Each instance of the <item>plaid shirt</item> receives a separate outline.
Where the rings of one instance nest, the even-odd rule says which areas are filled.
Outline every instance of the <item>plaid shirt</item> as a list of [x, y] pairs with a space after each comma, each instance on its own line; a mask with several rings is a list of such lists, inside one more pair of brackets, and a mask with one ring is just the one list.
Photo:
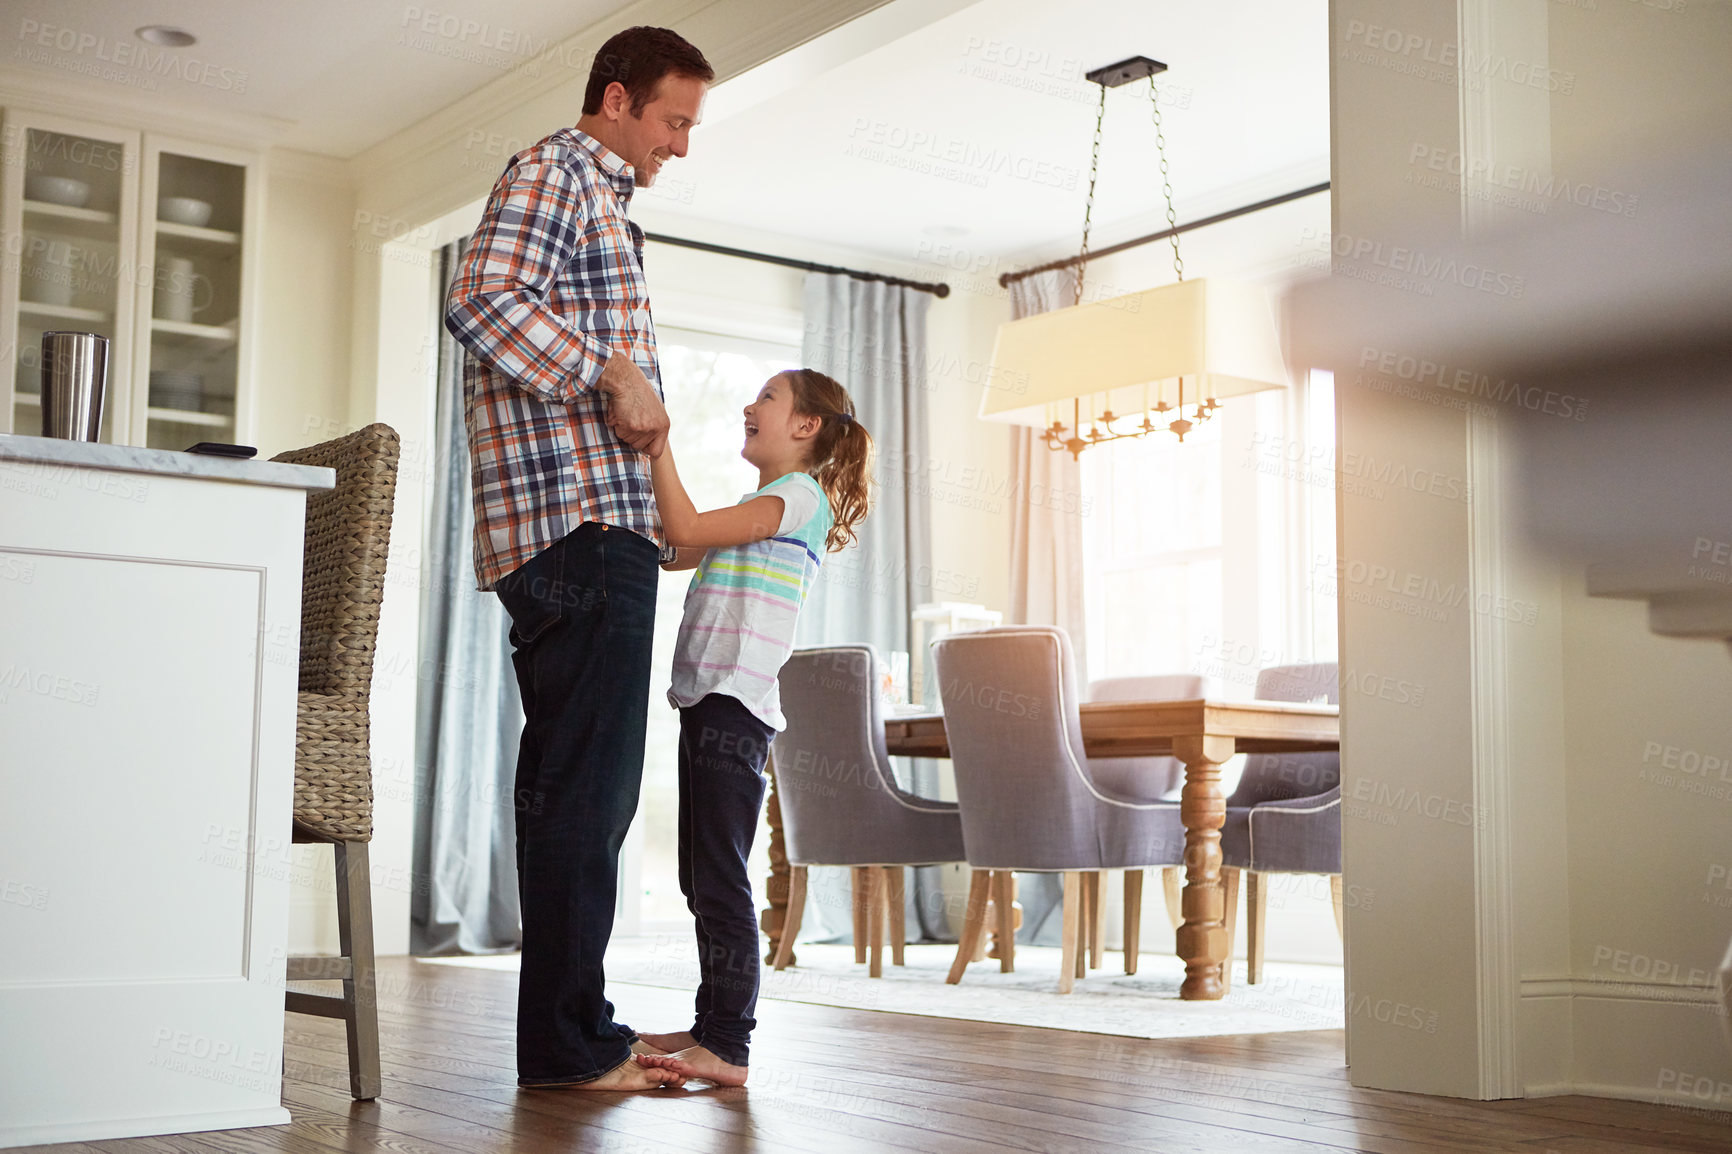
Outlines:
[[660, 393], [659, 369], [642, 261], [643, 232], [625, 214], [635, 184], [630, 166], [587, 133], [564, 128], [513, 157], [496, 184], [450, 288], [445, 312], [445, 326], [466, 349], [464, 385], [475, 517], [474, 559], [479, 589], [485, 590], [587, 520], [610, 524], [664, 543], [646, 456], [620, 440], [605, 424], [606, 398], [595, 386], [613, 350], [629, 354]]

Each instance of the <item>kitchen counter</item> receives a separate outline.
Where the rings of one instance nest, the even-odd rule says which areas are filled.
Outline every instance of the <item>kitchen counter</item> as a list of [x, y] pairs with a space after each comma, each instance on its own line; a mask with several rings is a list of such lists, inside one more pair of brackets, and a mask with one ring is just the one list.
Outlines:
[[305, 490], [330, 489], [334, 483], [333, 470], [268, 461], [246, 460], [165, 450], [28, 436], [0, 434], [0, 462], [38, 466], [49, 472], [54, 466], [68, 467], [77, 466], [112, 473], [142, 474], [169, 477], [194, 477]]
[[333, 486], [331, 470], [0, 434], [0, 899], [0, 1147], [287, 1123], [281, 1076], [302, 557], [307, 492]]

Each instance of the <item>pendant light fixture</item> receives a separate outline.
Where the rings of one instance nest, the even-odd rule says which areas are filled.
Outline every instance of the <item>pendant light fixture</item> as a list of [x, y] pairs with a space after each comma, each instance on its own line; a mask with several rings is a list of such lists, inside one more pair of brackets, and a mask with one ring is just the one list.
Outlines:
[[1177, 227], [1155, 78], [1167, 65], [1141, 55], [1086, 74], [1100, 89], [1080, 253], [1075, 260], [1075, 296], [1073, 305], [1007, 323], [999, 329], [980, 414], [983, 418], [1038, 427], [1048, 447], [1078, 456], [1090, 445], [1146, 435], [1164, 428], [1181, 440], [1200, 422], [1211, 419], [1225, 397], [1286, 386], [1287, 378], [1271, 305], [1262, 287], [1218, 278], [1186, 280], [1176, 230], [1171, 236], [1175, 282], [1153, 289], [1084, 305], [1084, 284], [1108, 88], [1147, 80], [1169, 228]]

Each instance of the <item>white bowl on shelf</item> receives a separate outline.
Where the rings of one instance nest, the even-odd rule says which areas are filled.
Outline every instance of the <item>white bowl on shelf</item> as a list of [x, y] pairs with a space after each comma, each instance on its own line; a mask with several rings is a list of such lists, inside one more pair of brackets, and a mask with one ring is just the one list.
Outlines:
[[204, 377], [200, 373], [178, 370], [152, 370], [149, 375], [149, 403], [152, 407], [191, 412], [202, 412], [204, 405]]
[[208, 225], [213, 213], [213, 207], [209, 202], [187, 197], [161, 197], [158, 206], [158, 219], [170, 223], [195, 227], [204, 227]]
[[87, 182], [73, 178], [39, 173], [26, 174], [26, 199], [44, 202], [67, 207], [83, 207], [88, 201], [91, 189]]
[[46, 270], [38, 268], [21, 277], [22, 294], [25, 301], [55, 306], [71, 306], [74, 294], [74, 286], [68, 269]]

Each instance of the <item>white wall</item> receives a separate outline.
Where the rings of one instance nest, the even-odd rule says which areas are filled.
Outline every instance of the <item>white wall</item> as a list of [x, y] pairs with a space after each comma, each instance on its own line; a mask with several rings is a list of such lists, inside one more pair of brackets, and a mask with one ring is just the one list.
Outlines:
[[[1421, 708], [1361, 696], [1342, 702], [1344, 876], [1349, 883], [1375, 886], [1375, 901], [1346, 911], [1348, 1043], [1354, 1084], [1479, 1097], [1482, 1056], [1476, 826], [1458, 820], [1476, 796], [1472, 611], [1388, 594], [1382, 581], [1457, 589], [1470, 587], [1470, 510], [1465, 503], [1399, 489], [1378, 500], [1344, 486], [1338, 497], [1338, 579], [1342, 668], [1388, 670], [1426, 689]], [[1394, 245], [1455, 226], [1460, 206], [1407, 181], [1406, 159], [1413, 142], [1437, 142], [1454, 152], [1460, 137], [1458, 88], [1431, 78], [1431, 65], [1399, 50], [1411, 38], [1422, 44], [1453, 45], [1459, 40], [1454, 6], [1339, 0], [1330, 9], [1334, 235]], [[1334, 365], [1339, 449], [1461, 478], [1469, 475], [1469, 425], [1460, 413], [1381, 391], [1348, 364]], [[1397, 30], [1395, 52], [1362, 45], [1372, 28]], [[1401, 803], [1413, 795], [1440, 801], [1432, 818]]]
[[256, 365], [257, 392], [255, 437], [261, 458], [320, 440], [346, 416], [349, 376], [351, 225], [354, 195], [345, 166], [325, 158], [277, 150], [267, 155], [266, 205]]
[[[1726, 833], [1732, 814], [1732, 770], [1672, 770], [1689, 751], [1726, 760], [1732, 748], [1732, 663], [1722, 645], [1659, 639], [1647, 631], [1644, 604], [1585, 597], [1582, 573], [1567, 566], [1562, 575], [1570, 930], [1567, 948], [1572, 981], [1573, 1083], [1591, 1091], [1670, 1101], [1718, 1110], [1732, 1108], [1732, 1063], [1712, 987], [1714, 974], [1732, 936], [1732, 890], [1723, 885], [1732, 857]], [[1549, 23], [1551, 66], [1577, 77], [1572, 91], [1550, 97], [1552, 161], [1554, 173], [1654, 203], [1669, 190], [1637, 183], [1645, 154], [1701, 147], [1705, 122], [1723, 129], [1732, 114], [1732, 5], [1661, 3], [1602, 3], [1592, 10], [1552, 4]], [[1715, 1090], [1706, 1100], [1694, 1091], [1704, 1077]]]
[[[339, 417], [346, 411], [349, 375], [349, 278], [351, 255], [348, 242], [353, 196], [345, 166], [323, 157], [279, 151], [267, 156], [266, 208], [259, 305], [254, 442], [263, 458], [349, 431]], [[291, 952], [337, 952], [332, 852], [328, 846], [298, 845], [291, 852]]]
[[[1639, 605], [1587, 599], [1578, 570], [1535, 553], [1513, 533], [1504, 505], [1513, 444], [1495, 411], [1472, 416], [1396, 394], [1392, 380], [1350, 360], [1335, 366], [1341, 448], [1467, 479], [1475, 489], [1467, 503], [1398, 492], [1377, 503], [1344, 491], [1339, 501], [1342, 562], [1381, 566], [1395, 585], [1341, 574], [1343, 666], [1399, 668], [1427, 690], [1421, 710], [1358, 699], [1343, 704], [1346, 877], [1377, 888], [1373, 906], [1348, 910], [1348, 1038], [1354, 1084], [1480, 1097], [1580, 1091], [1698, 1105], [1684, 1087], [1732, 1083], [1732, 1066], [1711, 1001], [1712, 972], [1732, 931], [1715, 882], [1725, 871], [1723, 796], [1698, 774], [1645, 779], [1671, 748], [1719, 756], [1732, 745], [1725, 700], [1732, 678], [1723, 648], [1652, 638]], [[1532, 209], [1491, 212], [1416, 161], [1438, 150], [1587, 183], [1611, 181], [1641, 151], [1732, 105], [1730, 13], [1721, 5], [1402, 3], [1337, 0], [1331, 11], [1335, 242], [1412, 246], [1467, 225], [1493, 234]], [[1549, 97], [1457, 75], [1453, 61], [1465, 50], [1546, 70], [1559, 81]], [[1463, 605], [1398, 595], [1408, 581], [1469, 591]], [[1507, 596], [1531, 611], [1518, 619], [1474, 609], [1482, 596]], [[1454, 804], [1464, 823], [1402, 807], [1400, 797]], [[1664, 188], [1615, 188], [1660, 197]]]

